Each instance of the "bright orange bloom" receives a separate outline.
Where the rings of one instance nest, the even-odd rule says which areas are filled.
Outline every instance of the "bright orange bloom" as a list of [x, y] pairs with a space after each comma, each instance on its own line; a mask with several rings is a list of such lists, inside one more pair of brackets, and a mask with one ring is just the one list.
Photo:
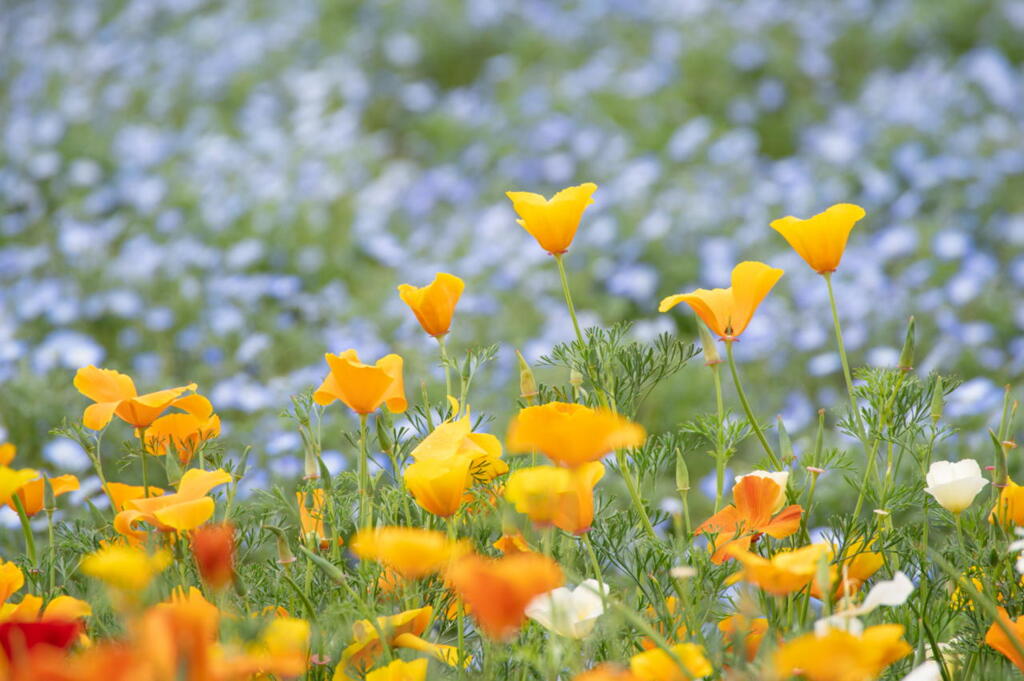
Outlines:
[[744, 566], [740, 578], [759, 587], [766, 592], [777, 595], [786, 595], [800, 590], [809, 585], [815, 578], [822, 560], [831, 561], [831, 548], [825, 544], [814, 544], [795, 549], [778, 551], [769, 560], [737, 546], [730, 547], [729, 552]]
[[21, 589], [24, 584], [24, 575], [20, 568], [13, 562], [6, 562], [0, 559], [0, 603], [4, 603], [16, 592]]
[[593, 202], [592, 195], [597, 189], [597, 185], [590, 182], [564, 189], [555, 194], [550, 200], [538, 194], [519, 191], [506, 191], [506, 196], [512, 201], [514, 209], [519, 216], [518, 224], [531, 234], [544, 249], [553, 255], [565, 253], [571, 244], [578, 228], [584, 210]]
[[296, 492], [299, 512], [301, 535], [302, 541], [310, 540], [322, 545], [327, 541], [324, 518], [325, 514], [325, 491], [321, 488], [316, 488], [309, 492]]
[[399, 659], [393, 661], [386, 666], [369, 672], [365, 677], [365, 681], [426, 681], [428, 663], [427, 659], [422, 658], [408, 662]]
[[117, 514], [114, 521], [114, 528], [132, 543], [140, 544], [146, 540], [147, 532], [134, 528], [138, 523], [145, 522], [163, 532], [192, 530], [205, 522], [214, 514], [215, 502], [206, 494], [213, 488], [231, 481], [231, 475], [224, 470], [208, 471], [200, 469], [187, 470], [179, 483], [177, 492], [155, 497], [131, 499], [125, 502], [126, 509]]
[[[136, 486], [115, 482], [108, 482], [106, 486], [114, 509], [117, 512], [125, 510], [127, 502], [136, 499], [142, 498], [146, 496], [146, 490], [141, 486]], [[164, 491], [161, 487], [148, 486], [148, 496], [155, 497], [162, 495]]]
[[860, 636], [838, 629], [831, 629], [823, 637], [810, 633], [783, 644], [777, 650], [774, 657], [774, 668], [781, 678], [798, 675], [807, 681], [874, 681], [888, 665], [906, 656], [913, 650], [902, 638], [904, 630], [903, 626], [896, 624], [885, 624], [867, 628]]
[[[866, 546], [865, 540], [856, 540], [847, 546], [844, 556], [836, 559], [837, 565], [830, 569], [830, 578], [833, 600], [854, 596], [868, 579], [876, 573], [884, 564], [884, 558], [881, 553], [871, 551], [869, 542]], [[816, 581], [812, 586], [811, 595], [820, 599], [823, 592]], [[832, 549], [834, 554], [838, 553], [839, 546], [833, 545]]]
[[498, 550], [504, 555], [515, 555], [513, 554], [532, 552], [530, 548], [521, 532], [516, 531], [506, 532], [501, 537], [492, 544], [492, 547]]
[[746, 328], [758, 306], [785, 272], [781, 269], [773, 268], [763, 263], [752, 261], [739, 263], [732, 271], [730, 288], [698, 289], [691, 293], [674, 295], [664, 298], [659, 305], [659, 312], [665, 312], [685, 301], [713, 332], [726, 341], [736, 340]]
[[9, 465], [16, 455], [16, 446], [10, 443], [0, 444], [0, 466], [5, 466]]
[[[1019, 670], [1024, 671], [1024, 658], [1018, 652], [1011, 639], [996, 621], [992, 623], [985, 636], [985, 643], [1002, 654], [1014, 664]], [[1024, 643], [1024, 618], [1019, 618], [1015, 620], [1010, 619], [1005, 609], [999, 607], [999, 617], [1010, 630], [1019, 643]]]
[[193, 531], [191, 535], [191, 546], [198, 570], [205, 584], [216, 590], [222, 589], [230, 585], [234, 578], [234, 527], [229, 523], [203, 526]]
[[35, 479], [39, 477], [39, 472], [33, 469], [13, 469], [4, 465], [0, 465], [0, 503], [8, 502], [13, 503], [12, 496], [17, 493]]
[[434, 610], [429, 606], [375, 619], [376, 625], [368, 620], [359, 620], [353, 624], [353, 642], [342, 653], [334, 678], [339, 681], [349, 679], [348, 670], [364, 671], [373, 665], [375, 661], [383, 651], [382, 635], [389, 646], [393, 648], [406, 648], [424, 652], [449, 665], [456, 665], [458, 661], [458, 650], [452, 646], [431, 643], [421, 638], [429, 625]]
[[131, 378], [114, 370], [102, 369], [90, 365], [78, 370], [74, 379], [74, 386], [80, 393], [96, 402], [85, 409], [83, 416], [83, 425], [93, 430], [100, 430], [106, 426], [115, 414], [123, 420], [136, 428], [147, 428], [178, 398], [187, 391], [197, 389], [194, 383], [185, 386], [139, 395]]
[[552, 402], [522, 409], [510, 425], [507, 440], [509, 452], [526, 453], [539, 450], [559, 465], [573, 467], [597, 460], [616, 449], [643, 445], [646, 435], [643, 427], [609, 410], [603, 409], [593, 409], [584, 405], [559, 402]]
[[184, 412], [167, 414], [155, 420], [143, 433], [147, 451], [154, 455], [165, 455], [172, 445], [182, 464], [188, 465], [201, 444], [220, 435], [221, 427], [220, 417], [213, 413], [213, 406], [207, 398], [198, 394], [192, 394], [172, 401], [171, 406]]
[[696, 528], [695, 533], [716, 535], [713, 541], [715, 550], [711, 560], [716, 563], [722, 563], [730, 557], [727, 549], [734, 546], [745, 549], [749, 547], [754, 537], [762, 533], [777, 539], [790, 536], [798, 530], [803, 509], [798, 505], [791, 505], [773, 515], [780, 491], [779, 485], [771, 478], [745, 475], [733, 488], [734, 503], [724, 508]]
[[681, 669], [679, 664], [665, 651], [659, 648], [651, 649], [633, 656], [630, 661], [631, 672], [640, 681], [688, 681], [710, 675], [714, 671], [700, 646], [692, 643], [680, 643], [670, 647], [673, 653], [686, 670]]
[[727, 644], [727, 649], [732, 650], [734, 644], [742, 641], [747, 661], [754, 661], [762, 641], [769, 628], [767, 619], [763, 617], [750, 618], [740, 614], [734, 614], [718, 622], [718, 629], [722, 632]]
[[49, 601], [44, 608], [43, 599], [32, 594], [26, 594], [18, 604], [6, 603], [0, 606], [0, 622], [15, 621], [31, 621], [60, 620], [67, 621], [81, 619], [92, 614], [91, 606], [87, 602], [65, 595], [58, 596]]
[[[16, 492], [26, 514], [31, 517], [43, 510], [46, 481], [42, 478], [29, 481]], [[54, 498], [72, 491], [79, 489], [79, 481], [76, 476], [68, 474], [48, 478]], [[14, 509], [13, 497], [6, 502], [8, 506]]]
[[1002, 489], [996, 504], [990, 514], [989, 518], [990, 522], [1000, 524], [1004, 526], [1013, 526], [1020, 527], [1024, 526], [1024, 486], [1019, 485], [1012, 480], [1008, 478], [1006, 487]]
[[574, 677], [572, 681], [639, 681], [628, 669], [609, 663], [605, 663]]
[[554, 561], [546, 556], [532, 552], [512, 555], [495, 560], [486, 559], [476, 555], [469, 555], [453, 563], [448, 572], [447, 578], [452, 587], [467, 605], [478, 625], [492, 639], [505, 640], [515, 636], [525, 620], [525, 608], [535, 597], [561, 586], [564, 582], [562, 571]]
[[510, 475], [505, 490], [505, 498], [514, 505], [517, 511], [526, 515], [538, 526], [553, 525], [567, 532], [581, 534], [589, 530], [593, 522], [594, 508], [593, 489], [605, 472], [604, 465], [597, 460], [571, 469], [549, 466], [536, 466], [515, 471]]
[[407, 407], [402, 374], [403, 360], [398, 354], [389, 354], [378, 360], [374, 366], [361, 363], [356, 352], [350, 349], [338, 355], [327, 353], [325, 357], [331, 371], [313, 395], [316, 403], [327, 406], [338, 399], [360, 415], [371, 414], [384, 403], [392, 413], [403, 413]]
[[424, 287], [418, 288], [408, 284], [403, 284], [398, 287], [400, 297], [411, 309], [424, 330], [430, 336], [441, 337], [449, 332], [455, 308], [464, 288], [464, 283], [459, 277], [445, 273], [438, 273], [430, 284]]
[[360, 530], [350, 543], [351, 550], [359, 559], [376, 561], [390, 567], [406, 579], [417, 579], [444, 570], [452, 560], [466, 553], [470, 549], [465, 541], [452, 542], [444, 533], [416, 528], [398, 527], [380, 527], [380, 528]]
[[842, 203], [831, 206], [823, 212], [805, 220], [790, 216], [771, 221], [770, 226], [781, 234], [789, 244], [807, 263], [810, 267], [820, 274], [828, 273], [837, 269], [845, 249], [850, 232], [856, 223], [866, 215], [864, 209], [854, 204]]

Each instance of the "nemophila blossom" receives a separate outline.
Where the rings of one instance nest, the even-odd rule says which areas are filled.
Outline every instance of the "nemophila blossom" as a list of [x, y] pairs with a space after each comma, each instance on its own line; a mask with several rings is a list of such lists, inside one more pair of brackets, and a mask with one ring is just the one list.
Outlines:
[[458, 596], [465, 602], [482, 631], [494, 640], [507, 640], [518, 632], [526, 617], [525, 609], [534, 598], [563, 584], [564, 578], [560, 567], [549, 557], [535, 553], [521, 553], [497, 559], [489, 559], [474, 555], [469, 555], [453, 563], [447, 574], [447, 579]]
[[507, 445], [510, 452], [521, 453], [540, 452], [560, 465], [572, 467], [598, 460], [616, 449], [640, 446], [645, 441], [646, 433], [643, 427], [607, 409], [594, 409], [581, 404], [558, 402], [550, 402], [543, 405], [527, 407], [520, 411], [509, 426]]
[[430, 284], [421, 288], [406, 284], [399, 285], [398, 290], [401, 300], [408, 305], [427, 334], [434, 337], [441, 337], [449, 332], [455, 308], [464, 289], [464, 282], [459, 277], [445, 273], [438, 273]]
[[424, 529], [401, 527], [382, 527], [372, 529], [360, 530], [350, 542], [351, 551], [361, 559], [374, 561], [389, 567], [406, 579], [417, 579], [443, 571], [455, 559], [467, 553], [471, 549], [466, 541], [451, 541], [444, 533]]
[[729, 552], [743, 567], [740, 578], [747, 582], [757, 586], [766, 592], [776, 595], [785, 595], [801, 590], [811, 584], [818, 573], [820, 564], [831, 560], [831, 548], [825, 544], [812, 544], [796, 549], [783, 549], [766, 558], [748, 551], [738, 546], [730, 547]]
[[773, 268], [763, 263], [752, 261], [745, 261], [735, 266], [732, 271], [730, 288], [698, 289], [690, 293], [673, 295], [663, 299], [659, 306], [659, 312], [666, 312], [682, 302], [687, 303], [706, 325], [723, 340], [730, 341], [736, 340], [746, 328], [758, 306], [785, 272], [781, 269]]
[[1005, 526], [1024, 526], [1024, 486], [1019, 485], [1007, 477], [1007, 484], [1001, 491], [994, 507], [989, 517], [990, 521]]
[[517, 511], [529, 517], [534, 524], [542, 527], [552, 525], [572, 534], [582, 534], [591, 528], [594, 515], [593, 489], [604, 475], [605, 469], [601, 462], [595, 461], [571, 469], [549, 466], [538, 466], [517, 470], [510, 475], [505, 487], [505, 498], [512, 503]]
[[[77, 476], [66, 474], [45, 479], [41, 478], [31, 480], [21, 487], [15, 494], [19, 500], [26, 514], [31, 517], [42, 511], [44, 507], [45, 487], [49, 485], [54, 498], [79, 489], [80, 484]], [[8, 499], [7, 504], [11, 509], [16, 509], [13, 498]]]
[[734, 646], [741, 645], [747, 660], [752, 662], [757, 655], [763, 640], [769, 629], [769, 624], [767, 618], [761, 617], [750, 617], [737, 613], [720, 621], [717, 626], [726, 642], [728, 651], [732, 651]]
[[566, 252], [571, 244], [577, 231], [584, 210], [593, 202], [592, 195], [597, 189], [597, 184], [585, 183], [580, 185], [567, 188], [558, 192], [550, 199], [535, 193], [519, 191], [510, 191], [506, 193], [519, 217], [518, 223], [547, 251], [553, 255], [558, 255]]
[[856, 223], [866, 215], [864, 209], [854, 204], [840, 203], [830, 207], [823, 212], [806, 219], [788, 216], [771, 221], [770, 226], [782, 235], [793, 249], [805, 260], [810, 267], [820, 274], [830, 273], [836, 270], [844, 253], [850, 232]]
[[314, 401], [325, 406], [339, 400], [359, 415], [373, 414], [383, 403], [392, 413], [403, 413], [407, 407], [403, 379], [403, 358], [396, 354], [386, 355], [372, 365], [361, 363], [355, 350], [349, 349], [339, 355], [329, 354], [324, 355], [331, 371], [313, 395]]
[[658, 647], [635, 655], [630, 659], [630, 670], [638, 681], [689, 681], [703, 678], [713, 673], [713, 668], [707, 659], [701, 646], [693, 643], [681, 643], [671, 646], [672, 656]]
[[437, 659], [450, 665], [458, 665], [458, 650], [452, 646], [431, 643], [422, 638], [432, 619], [433, 609], [429, 606], [406, 611], [394, 615], [377, 617], [375, 623], [368, 620], [358, 620], [352, 625], [353, 642], [343, 650], [334, 675], [335, 681], [350, 679], [350, 671], [358, 673], [370, 668], [383, 652], [385, 641], [390, 648], [406, 648], [426, 653]]
[[234, 578], [234, 552], [235, 548], [234, 527], [230, 522], [203, 526], [193, 531], [190, 536], [190, 546], [200, 575], [204, 583], [216, 590], [222, 589], [230, 585]]
[[180, 462], [187, 465], [203, 443], [220, 435], [221, 425], [219, 416], [214, 413], [213, 406], [207, 398], [198, 394], [191, 394], [172, 401], [169, 407], [183, 410], [179, 413], [166, 414], [158, 418], [141, 434], [143, 438], [148, 452], [157, 456], [165, 455], [171, 447], [176, 452]]
[[83, 574], [98, 579], [113, 588], [131, 594], [140, 592], [147, 588], [155, 576], [171, 565], [172, 557], [169, 551], [163, 550], [151, 554], [144, 549], [120, 544], [111, 544], [88, 555], [81, 562], [80, 569]]
[[755, 537], [763, 533], [777, 539], [788, 537], [798, 530], [803, 509], [798, 505], [792, 505], [784, 508], [776, 513], [781, 489], [778, 483], [770, 477], [752, 475], [744, 477], [732, 488], [734, 503], [725, 507], [695, 529], [695, 534], [715, 535], [711, 540], [714, 550], [712, 561], [719, 564], [730, 557], [729, 550], [733, 547], [747, 549]]
[[82, 394], [96, 402], [85, 409], [82, 423], [89, 429], [100, 430], [108, 424], [114, 415], [138, 429], [148, 428], [176, 400], [186, 392], [197, 389], [196, 383], [139, 395], [131, 377], [109, 369], [101, 369], [90, 365], [77, 370], [74, 380], [74, 386]]
[[[1024, 672], [1024, 659], [1014, 645], [1010, 637], [997, 622], [993, 622], [986, 633], [985, 643], [999, 652], [1012, 662], [1018, 669]], [[1009, 629], [1018, 642], [1024, 641], [1024, 618], [1011, 619], [1004, 608], [1000, 607], [998, 611], [998, 616], [1004, 626]]]
[[525, 612], [528, 617], [547, 629], [566, 638], [581, 639], [590, 635], [598, 619], [604, 612], [604, 598], [608, 592], [608, 587], [590, 579], [582, 582], [574, 589], [559, 587], [536, 597], [527, 605]]
[[422, 658], [408, 662], [400, 659], [393, 661], [384, 667], [370, 671], [365, 677], [365, 681], [426, 681], [428, 665], [428, 660]]
[[137, 528], [138, 523], [146, 523], [159, 531], [168, 532], [193, 530], [209, 520], [215, 509], [215, 501], [207, 495], [214, 488], [231, 481], [231, 475], [222, 469], [211, 471], [190, 468], [183, 476], [176, 492], [159, 496], [141, 497], [125, 501], [125, 509], [115, 516], [113, 527], [130, 542], [140, 544], [146, 540], [148, 533]]
[[822, 636], [812, 633], [803, 635], [781, 645], [773, 656], [773, 666], [782, 679], [795, 675], [808, 681], [875, 681], [886, 667], [912, 652], [912, 647], [903, 639], [904, 627], [897, 624], [885, 624], [867, 628], [860, 635], [837, 629], [831, 629]]
[[941, 506], [951, 513], [958, 514], [968, 508], [980, 491], [988, 484], [977, 461], [973, 459], [964, 459], [956, 462], [936, 461], [931, 464], [926, 475], [927, 485], [925, 492], [932, 496]]

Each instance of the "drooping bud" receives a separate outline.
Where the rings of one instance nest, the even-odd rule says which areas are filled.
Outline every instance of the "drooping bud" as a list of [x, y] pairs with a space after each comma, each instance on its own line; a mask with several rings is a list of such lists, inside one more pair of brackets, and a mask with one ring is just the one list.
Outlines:
[[390, 412], [386, 410], [382, 410], [378, 414], [375, 423], [376, 430], [379, 446], [382, 452], [389, 456], [391, 455], [393, 448], [393, 442], [391, 437], [393, 420]]
[[292, 552], [285, 532], [280, 528], [272, 526], [266, 527], [276, 535], [277, 555], [278, 553], [277, 563], [284, 566], [289, 565], [297, 560]]
[[681, 451], [677, 448], [676, 453], [675, 478], [676, 488], [679, 493], [687, 493], [690, 489], [690, 479], [687, 465]]
[[716, 342], [710, 331], [704, 323], [698, 322], [697, 324], [704, 357], [706, 366], [713, 366], [723, 362], [717, 347]]
[[912, 371], [914, 364], [915, 342], [915, 319], [912, 315], [909, 319], [906, 333], [905, 342], [900, 355], [898, 365], [901, 370], [905, 372]]
[[933, 387], [933, 392], [930, 405], [930, 413], [933, 424], [937, 424], [942, 417], [944, 406], [944, 389], [942, 377], [936, 374]]
[[785, 426], [781, 414], [777, 418], [777, 425], [779, 440], [780, 453], [783, 463], [788, 466], [796, 458], [791, 439]]
[[519, 350], [516, 350], [520, 371], [520, 397], [529, 404], [535, 404], [538, 393], [538, 389], [535, 377], [531, 368]]
[[191, 547], [201, 579], [214, 590], [223, 589], [231, 584], [234, 574], [234, 526], [228, 523], [206, 525], [196, 529], [191, 536]]

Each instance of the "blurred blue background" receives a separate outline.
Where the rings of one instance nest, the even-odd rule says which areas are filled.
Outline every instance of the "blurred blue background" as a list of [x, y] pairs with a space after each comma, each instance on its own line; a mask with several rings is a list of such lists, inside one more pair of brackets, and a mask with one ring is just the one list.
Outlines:
[[[518, 392], [513, 347], [534, 359], [571, 335], [553, 262], [516, 224], [505, 189], [551, 192], [587, 180], [600, 186], [567, 259], [578, 306], [587, 325], [633, 319], [640, 339], [665, 331], [695, 334], [690, 312], [658, 315], [660, 297], [699, 286], [726, 286], [732, 265], [748, 257], [786, 268], [787, 274], [759, 312], [738, 349], [761, 413], [781, 412], [795, 433], [844, 396], [823, 284], [767, 225], [775, 216], [813, 214], [840, 200], [861, 203], [869, 215], [855, 230], [835, 283], [854, 364], [894, 365], [908, 315], [919, 319], [919, 371], [955, 371], [967, 379], [948, 408], [951, 416], [989, 415], [1024, 370], [1024, 309], [1018, 304], [1024, 277], [1024, 2], [957, 0], [747, 0], [597, 0], [582, 3], [422, 0], [364, 2], [149, 0], [11, 0], [2, 11], [0, 197], [0, 424], [29, 457], [44, 456], [57, 466], [80, 466], [81, 457], [47, 430], [88, 403], [70, 387], [74, 368], [91, 363], [131, 373], [142, 391], [197, 381], [222, 415], [230, 451], [250, 443], [282, 473], [301, 471], [298, 434], [279, 417], [291, 394], [315, 385], [324, 375], [323, 353], [354, 347], [368, 359], [392, 350], [408, 356], [407, 383], [414, 389], [433, 367], [435, 347], [394, 292], [399, 283], [425, 284], [441, 269], [468, 281], [450, 343], [457, 352], [472, 344], [502, 343], [497, 362], [486, 371], [473, 403], [507, 415]], [[712, 405], [698, 361], [643, 416], [654, 427], [670, 425]]]

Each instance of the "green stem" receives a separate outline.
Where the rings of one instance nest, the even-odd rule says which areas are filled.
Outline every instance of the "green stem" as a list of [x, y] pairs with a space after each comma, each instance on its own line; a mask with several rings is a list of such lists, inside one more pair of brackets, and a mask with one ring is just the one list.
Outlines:
[[852, 376], [843, 338], [831, 277], [831, 272], [821, 273], [827, 286], [836, 339], [845, 381], [856, 427], [862, 440], [866, 438], [865, 432], [854, 391]]
[[438, 336], [437, 339], [440, 349], [440, 353], [444, 372], [445, 382], [446, 398], [451, 395], [451, 383], [449, 365], [449, 359], [446, 346], [445, 336]]
[[657, 537], [648, 515], [640, 497], [636, 482], [631, 473], [628, 466], [628, 462], [622, 450], [616, 450], [616, 459], [622, 476], [625, 481], [632, 502], [640, 517], [645, 530], [648, 535], [651, 539], [656, 541]]
[[603, 605], [605, 603], [606, 595], [603, 577], [599, 562], [591, 539], [588, 531], [582, 535], [582, 540], [586, 549], [594, 574], [594, 576], [599, 585], [600, 593]]
[[739, 377], [736, 367], [733, 350], [733, 341], [727, 339], [726, 344], [727, 357], [731, 373], [736, 390], [741, 403], [752, 429], [771, 461], [773, 466], [781, 470], [783, 467], [767, 440], [759, 423], [753, 413]]
[[370, 516], [368, 460], [367, 443], [367, 428], [368, 414], [360, 414], [360, 455], [358, 465], [358, 477], [360, 508], [360, 521], [364, 527], [369, 527], [373, 524]]
[[583, 337], [576, 314], [568, 282], [562, 254], [555, 254], [554, 257], [557, 264], [564, 295], [568, 309], [577, 339], [582, 347], [584, 343]]
[[54, 539], [53, 518], [53, 510], [47, 509], [47, 533], [49, 557], [50, 557], [48, 569], [48, 593], [52, 598], [55, 588], [55, 567], [57, 556], [57, 552]]
[[715, 514], [720, 510], [723, 494], [724, 480], [725, 458], [720, 453], [715, 456], [716, 465], [716, 496], [714, 510]]
[[37, 563], [37, 556], [34, 538], [29, 519], [19, 495], [16, 493], [10, 496], [20, 519], [25, 540], [26, 552], [30, 561], [34, 567]]

